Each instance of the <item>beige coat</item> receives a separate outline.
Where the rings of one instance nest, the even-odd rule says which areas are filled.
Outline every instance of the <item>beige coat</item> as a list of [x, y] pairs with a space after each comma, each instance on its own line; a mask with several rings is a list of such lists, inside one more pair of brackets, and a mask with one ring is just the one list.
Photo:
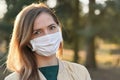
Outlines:
[[[83, 66], [79, 64], [69, 62], [65, 61], [63, 61], [59, 60], [59, 72], [58, 73], [57, 80], [91, 80], [90, 76], [86, 68]], [[15, 72], [11, 73], [13, 74], [8, 75], [5, 79], [6, 80], [19, 80], [19, 74]], [[42, 80], [47, 80], [42, 73], [38, 70], [39, 71], [39, 75], [41, 79]]]

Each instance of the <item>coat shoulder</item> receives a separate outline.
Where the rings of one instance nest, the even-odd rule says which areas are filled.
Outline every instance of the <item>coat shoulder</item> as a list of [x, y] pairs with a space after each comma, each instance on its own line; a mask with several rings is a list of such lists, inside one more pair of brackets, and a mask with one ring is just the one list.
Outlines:
[[16, 72], [14, 72], [12, 73], [7, 76], [6, 76], [4, 80], [19, 80], [19, 74]]
[[87, 69], [84, 67], [86, 66], [84, 66], [80, 64], [71, 62], [65, 61], [62, 62], [68, 67], [72, 69], [83, 70]]
[[91, 80], [90, 75], [86, 67], [80, 64], [75, 63], [66, 61], [63, 61], [64, 64], [67, 70], [68, 70], [72, 73], [78, 75], [78, 77], [81, 75], [83, 79], [84, 80], [84, 79], [87, 80]]

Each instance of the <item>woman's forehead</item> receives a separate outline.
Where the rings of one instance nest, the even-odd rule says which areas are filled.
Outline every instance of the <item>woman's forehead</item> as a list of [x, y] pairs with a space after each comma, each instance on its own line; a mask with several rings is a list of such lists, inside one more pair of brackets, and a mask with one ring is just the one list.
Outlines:
[[56, 23], [51, 15], [47, 13], [43, 12], [44, 13], [39, 14], [35, 20], [34, 23], [33, 29], [46, 27], [52, 24], [58, 25], [56, 24], [58, 23]]

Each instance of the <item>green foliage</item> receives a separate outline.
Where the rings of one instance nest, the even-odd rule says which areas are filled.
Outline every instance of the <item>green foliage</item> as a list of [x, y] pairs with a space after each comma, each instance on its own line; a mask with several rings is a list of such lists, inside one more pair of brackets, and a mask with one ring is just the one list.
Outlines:
[[[79, 17], [80, 14], [79, 14], [81, 10], [81, 6], [78, 0], [74, 0], [70, 1], [68, 0], [62, 1], [64, 0], [58, 0], [58, 3], [56, 8], [55, 8], [57, 16], [60, 18], [63, 24], [63, 34], [64, 40], [70, 44], [71, 42], [72, 44], [74, 40], [74, 36], [79, 34], [77, 33], [81, 27], [80, 22], [80, 17], [79, 19], [80, 15]], [[76, 1], [77, 3], [80, 5], [76, 5]], [[77, 9], [78, 8], [80, 9]]]
[[5, 15], [4, 20], [10, 22], [10, 23], [13, 22], [16, 16], [22, 8], [26, 5], [28, 5], [36, 1], [34, 0], [6, 0], [8, 8], [8, 11]]
[[0, 40], [9, 40], [9, 38], [11, 34], [12, 29], [12, 25], [7, 23], [8, 22], [0, 22], [0, 34], [2, 34], [0, 38]]
[[119, 10], [120, 3], [119, 3], [115, 1], [119, 1], [120, 0], [115, 0], [113, 1], [106, 1], [106, 5], [103, 9], [99, 10], [101, 11], [101, 14], [97, 16], [96, 17], [96, 21], [95, 25], [98, 32], [98, 34], [96, 34], [105, 40], [112, 42], [119, 43], [120, 43], [119, 41], [120, 41], [119, 35], [120, 37], [120, 30], [119, 32], [120, 28], [120, 21], [119, 23], [120, 17], [120, 8]]

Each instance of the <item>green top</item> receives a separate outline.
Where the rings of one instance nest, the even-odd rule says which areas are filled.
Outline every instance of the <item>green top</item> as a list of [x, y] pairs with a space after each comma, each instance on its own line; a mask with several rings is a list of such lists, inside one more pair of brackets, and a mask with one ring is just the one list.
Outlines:
[[56, 66], [51, 66], [43, 67], [39, 68], [39, 69], [46, 78], [48, 80], [57, 80], [58, 71], [59, 65], [54, 65]]

